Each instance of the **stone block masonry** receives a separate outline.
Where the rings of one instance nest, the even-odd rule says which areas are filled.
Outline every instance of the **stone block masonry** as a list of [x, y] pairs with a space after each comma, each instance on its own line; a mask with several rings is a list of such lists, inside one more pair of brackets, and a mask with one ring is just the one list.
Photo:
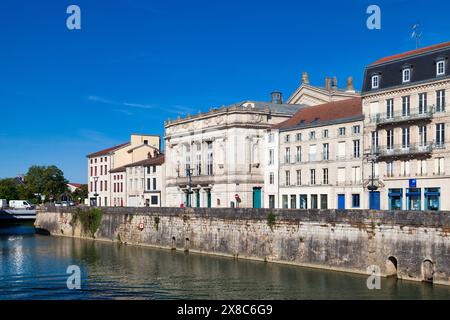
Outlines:
[[[208, 254], [212, 254], [333, 270], [365, 274], [369, 266], [375, 265], [379, 267], [383, 276], [396, 276], [401, 279], [432, 282], [437, 284], [450, 285], [450, 212], [327, 210], [244, 209], [162, 208], [102, 208], [103, 214], [101, 224], [94, 236], [96, 240], [187, 251]], [[71, 208], [53, 208], [39, 209], [35, 224], [36, 228], [46, 231], [52, 235], [86, 238], [93, 238], [79, 224], [71, 221], [77, 209]]]

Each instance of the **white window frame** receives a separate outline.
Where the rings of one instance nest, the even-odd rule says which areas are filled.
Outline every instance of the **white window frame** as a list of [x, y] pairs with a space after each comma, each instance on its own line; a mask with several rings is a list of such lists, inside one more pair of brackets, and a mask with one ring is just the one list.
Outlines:
[[402, 83], [407, 83], [411, 81], [411, 70], [410, 68], [406, 68], [402, 70]]
[[371, 79], [372, 89], [378, 89], [379, 87], [380, 78], [379, 75], [373, 75]]
[[[445, 60], [439, 60], [436, 64], [436, 76], [440, 76], [445, 75]], [[442, 72], [439, 71], [441, 65], [442, 67]]]

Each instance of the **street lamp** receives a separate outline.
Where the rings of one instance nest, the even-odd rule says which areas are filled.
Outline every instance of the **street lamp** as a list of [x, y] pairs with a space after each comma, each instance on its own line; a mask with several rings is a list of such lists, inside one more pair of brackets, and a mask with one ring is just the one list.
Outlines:
[[375, 209], [374, 206], [374, 201], [375, 197], [374, 195], [376, 190], [378, 190], [378, 186], [375, 185], [375, 164], [377, 160], [377, 156], [375, 152], [371, 152], [373, 153], [366, 154], [366, 157], [367, 161], [371, 163], [371, 181], [369, 185], [367, 187], [370, 193], [369, 200], [369, 206], [371, 210]]
[[99, 177], [95, 176], [94, 178], [93, 176], [94, 182], [94, 189], [95, 205], [93, 206], [97, 206], [97, 198], [99, 195], [97, 192], [97, 184]]

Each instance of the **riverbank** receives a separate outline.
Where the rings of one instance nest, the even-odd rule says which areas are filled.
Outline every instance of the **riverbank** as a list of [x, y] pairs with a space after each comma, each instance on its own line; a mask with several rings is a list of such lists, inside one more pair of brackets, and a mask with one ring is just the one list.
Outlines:
[[80, 213], [71, 208], [49, 208], [38, 212], [35, 226], [41, 230], [45, 230], [52, 235], [82, 238], [92, 238], [96, 240], [185, 251], [286, 264], [362, 274], [366, 274], [369, 266], [378, 266], [382, 276], [396, 276], [401, 279], [432, 282], [437, 284], [450, 285], [450, 237], [450, 214], [445, 212], [395, 212], [316, 210], [214, 209], [144, 208], [102, 208], [103, 212], [98, 228], [93, 232], [84, 226], [79, 217]]

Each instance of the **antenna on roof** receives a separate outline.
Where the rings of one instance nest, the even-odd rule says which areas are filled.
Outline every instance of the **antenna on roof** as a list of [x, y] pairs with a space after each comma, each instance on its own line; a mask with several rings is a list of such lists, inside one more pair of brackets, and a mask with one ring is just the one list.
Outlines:
[[413, 25], [412, 28], [413, 31], [411, 35], [411, 38], [415, 38], [416, 40], [416, 49], [418, 49], [420, 44], [420, 39], [422, 35], [422, 33], [420, 31], [420, 27], [419, 23], [417, 23]]

